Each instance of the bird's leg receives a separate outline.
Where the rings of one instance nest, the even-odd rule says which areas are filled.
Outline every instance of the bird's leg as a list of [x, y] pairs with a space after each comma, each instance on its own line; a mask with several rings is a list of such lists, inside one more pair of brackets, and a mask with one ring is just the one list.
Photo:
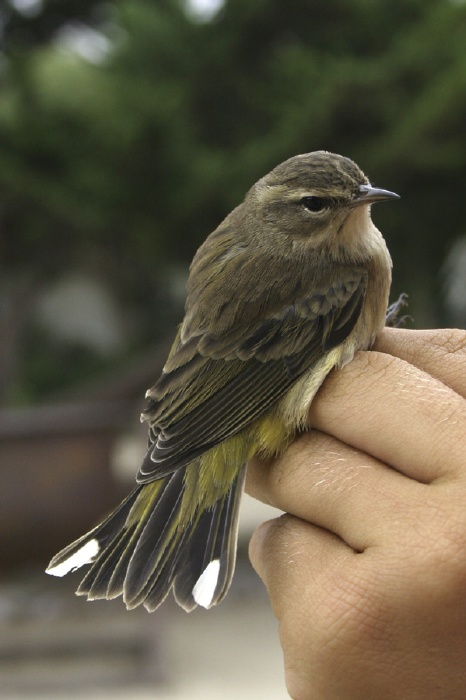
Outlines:
[[387, 308], [386, 317], [386, 326], [391, 327], [399, 327], [405, 325], [406, 321], [410, 319], [412, 320], [412, 317], [408, 315], [404, 315], [399, 317], [400, 312], [406, 307], [408, 306], [408, 295], [405, 293], [401, 293], [398, 300], [393, 303]]

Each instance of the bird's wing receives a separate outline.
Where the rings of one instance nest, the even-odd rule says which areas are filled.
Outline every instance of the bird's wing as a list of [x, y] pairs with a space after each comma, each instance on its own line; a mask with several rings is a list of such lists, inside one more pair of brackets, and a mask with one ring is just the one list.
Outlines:
[[246, 325], [237, 324], [229, 331], [216, 336], [214, 332], [192, 337], [183, 343], [179, 332], [161, 377], [148, 393], [149, 401], [143, 415], [150, 425], [148, 453], [138, 475], [138, 481], [142, 483], [154, 480], [188, 463], [215, 445], [238, 432], [264, 412], [290, 388], [294, 382], [326, 352], [340, 344], [347, 338], [359, 318], [365, 295], [367, 275], [362, 268], [349, 271], [342, 268], [331, 283], [317, 292], [315, 286], [300, 298], [269, 313], [263, 312], [255, 323]]

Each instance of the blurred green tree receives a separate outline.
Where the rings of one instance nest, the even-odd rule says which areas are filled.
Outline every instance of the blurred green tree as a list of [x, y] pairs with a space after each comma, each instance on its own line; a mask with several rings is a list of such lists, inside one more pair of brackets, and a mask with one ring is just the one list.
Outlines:
[[[31, 301], [50, 280], [75, 269], [90, 270], [108, 283], [124, 307], [137, 312], [139, 321], [129, 340], [126, 355], [161, 336], [170, 313], [166, 268], [176, 263], [186, 266], [197, 246], [240, 199], [250, 184], [281, 160], [294, 154], [324, 148], [353, 157], [378, 184], [399, 192], [403, 198], [397, 206], [378, 209], [375, 218], [386, 235], [395, 261], [394, 292], [410, 292], [412, 311], [418, 325], [433, 325], [441, 320], [439, 266], [454, 239], [464, 232], [461, 197], [466, 163], [466, 54], [464, 50], [466, 4], [446, 0], [324, 0], [256, 0], [228, 0], [208, 22], [196, 18], [182, 0], [116, 0], [106, 3], [50, 1], [33, 17], [10, 16], [3, 26], [4, 48], [0, 77], [0, 174], [3, 312], [0, 316], [0, 374], [7, 378], [0, 387], [0, 401], [28, 382], [30, 396], [46, 393], [54, 385], [51, 376], [34, 389], [34, 376], [26, 369], [37, 366], [37, 354], [50, 352], [45, 339], [26, 347], [23, 342]], [[70, 49], [72, 32], [87, 40], [87, 58]], [[90, 50], [97, 40], [105, 43], [99, 56]], [[98, 33], [86, 37], [86, 25]], [[82, 372], [90, 369], [87, 354]]]

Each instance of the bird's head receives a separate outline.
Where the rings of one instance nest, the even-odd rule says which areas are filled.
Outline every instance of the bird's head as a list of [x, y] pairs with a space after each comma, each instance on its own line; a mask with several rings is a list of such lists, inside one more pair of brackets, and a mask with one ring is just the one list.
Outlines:
[[318, 251], [333, 251], [336, 257], [341, 257], [342, 253], [359, 249], [366, 239], [374, 228], [370, 218], [370, 203], [399, 197], [395, 193], [372, 187], [368, 179], [357, 165], [348, 158], [325, 151], [318, 151], [293, 157], [280, 164], [253, 186], [246, 197], [245, 204], [250, 201], [266, 230], [272, 230], [274, 238], [279, 244], [279, 237], [283, 236], [297, 246]]

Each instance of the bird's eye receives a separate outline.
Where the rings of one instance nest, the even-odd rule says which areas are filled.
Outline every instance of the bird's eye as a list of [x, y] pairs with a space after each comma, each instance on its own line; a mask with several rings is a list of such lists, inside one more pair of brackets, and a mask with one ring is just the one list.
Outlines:
[[301, 199], [301, 203], [311, 212], [319, 212], [327, 207], [327, 203], [325, 199], [321, 197], [313, 196], [306, 196]]

